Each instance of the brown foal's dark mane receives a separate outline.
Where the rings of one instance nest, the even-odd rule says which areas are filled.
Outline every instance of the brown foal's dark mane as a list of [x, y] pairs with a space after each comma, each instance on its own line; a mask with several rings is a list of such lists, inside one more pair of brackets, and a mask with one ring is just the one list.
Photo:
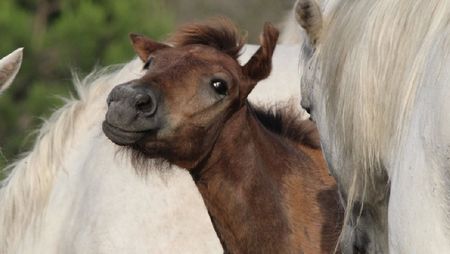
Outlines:
[[190, 23], [179, 28], [168, 40], [169, 43], [175, 47], [179, 47], [196, 44], [207, 45], [229, 55], [237, 60], [241, 50], [244, 45], [244, 39], [233, 22], [226, 18], [219, 17], [217, 18], [211, 19], [207, 22], [197, 23]]
[[292, 106], [288, 106], [277, 104], [269, 107], [258, 107], [251, 105], [249, 105], [256, 117], [266, 129], [273, 133], [296, 143], [304, 145], [314, 149], [320, 149], [320, 140], [314, 123], [309, 120], [302, 120], [302, 116], [300, 112]]

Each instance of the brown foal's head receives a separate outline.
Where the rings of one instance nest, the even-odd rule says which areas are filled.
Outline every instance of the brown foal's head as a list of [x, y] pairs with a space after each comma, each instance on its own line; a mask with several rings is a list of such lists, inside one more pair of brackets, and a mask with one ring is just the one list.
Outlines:
[[191, 168], [209, 152], [225, 123], [245, 102], [248, 95], [257, 83], [269, 75], [271, 68], [271, 59], [279, 33], [271, 24], [266, 24], [261, 38], [261, 47], [243, 67], [236, 60], [243, 45], [243, 41], [234, 25], [226, 19], [218, 19], [205, 23], [187, 25], [176, 32], [171, 41], [171, 46], [157, 42], [143, 36], [134, 34], [130, 35], [135, 50], [144, 63], [145, 75], [138, 79], [119, 85], [113, 89], [108, 98], [108, 110], [103, 126], [104, 133], [116, 144], [130, 146], [151, 158], [163, 158], [182, 167]]

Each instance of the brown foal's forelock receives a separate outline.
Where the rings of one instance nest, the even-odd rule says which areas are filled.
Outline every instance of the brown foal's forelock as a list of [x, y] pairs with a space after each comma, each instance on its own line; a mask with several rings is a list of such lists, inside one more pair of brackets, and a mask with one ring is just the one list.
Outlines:
[[[109, 109], [104, 125], [105, 134], [114, 142], [132, 147], [137, 158], [161, 158], [189, 170], [205, 202], [216, 230], [226, 251], [232, 253], [332, 253], [336, 245], [341, 226], [342, 213], [334, 180], [329, 176], [320, 150], [317, 131], [311, 122], [299, 120], [300, 116], [285, 108], [277, 108], [269, 113], [253, 107], [247, 101], [247, 96], [257, 83], [269, 75], [271, 68], [271, 59], [278, 36], [278, 31], [270, 25], [265, 25], [260, 48], [244, 67], [236, 61], [243, 42], [234, 25], [224, 18], [213, 22], [187, 25], [172, 36], [172, 46], [159, 43], [139, 35], [131, 35], [134, 48], [141, 59], [145, 62], [146, 74], [141, 78], [115, 88], [108, 99]], [[126, 117], [128, 111], [132, 117]]]

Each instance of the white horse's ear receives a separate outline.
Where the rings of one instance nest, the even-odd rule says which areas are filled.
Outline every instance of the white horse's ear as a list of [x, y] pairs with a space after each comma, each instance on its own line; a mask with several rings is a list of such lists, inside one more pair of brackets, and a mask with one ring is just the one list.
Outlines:
[[6, 56], [1, 59], [0, 60], [0, 93], [10, 86], [12, 82], [17, 74], [20, 68], [22, 61], [23, 52], [23, 47], [18, 49]]
[[322, 28], [322, 15], [319, 4], [314, 0], [297, 0], [295, 7], [295, 15], [296, 19], [299, 24], [306, 32], [312, 45], [314, 45], [319, 41]]

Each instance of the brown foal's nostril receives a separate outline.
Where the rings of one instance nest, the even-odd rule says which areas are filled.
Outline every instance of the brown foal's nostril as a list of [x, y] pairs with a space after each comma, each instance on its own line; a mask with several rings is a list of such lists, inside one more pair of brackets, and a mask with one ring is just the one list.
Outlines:
[[143, 85], [138, 84], [131, 82], [129, 82], [124, 84], [116, 86], [110, 93], [107, 99], [108, 108], [107, 119], [109, 123], [117, 127], [130, 127], [132, 125], [137, 128], [136, 126], [141, 126], [137, 129], [150, 126], [142, 123], [155, 116], [158, 106], [158, 98], [157, 93], [153, 91], [149, 88]]
[[151, 113], [154, 107], [154, 103], [152, 100], [151, 96], [147, 94], [137, 94], [135, 98], [135, 108], [139, 111], [145, 113]]

